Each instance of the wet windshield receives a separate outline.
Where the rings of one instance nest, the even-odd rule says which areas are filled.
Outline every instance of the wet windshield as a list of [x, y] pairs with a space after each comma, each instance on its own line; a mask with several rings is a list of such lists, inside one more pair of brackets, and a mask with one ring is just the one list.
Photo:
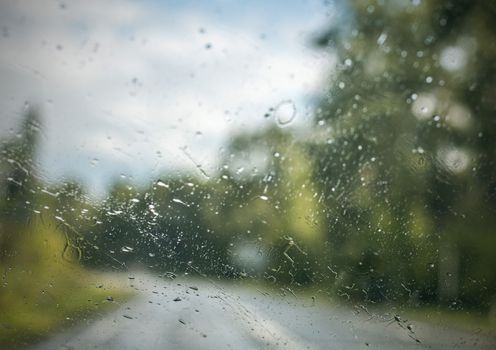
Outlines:
[[496, 5], [491, 1], [442, 0], [172, 1], [47, 1], [1, 1], [0, 12], [0, 348], [11, 349], [379, 349], [493, 349], [496, 345], [496, 254], [496, 126]]

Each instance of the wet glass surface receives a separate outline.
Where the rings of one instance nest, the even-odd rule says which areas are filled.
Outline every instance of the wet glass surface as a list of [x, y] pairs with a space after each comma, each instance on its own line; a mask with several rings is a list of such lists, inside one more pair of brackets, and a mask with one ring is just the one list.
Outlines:
[[496, 7], [491, 1], [437, 0], [369, 0], [295, 1], [208, 1], [1, 1], [0, 14], [0, 348], [11, 349], [397, 349], [493, 349], [496, 345], [496, 236], [496, 126]]

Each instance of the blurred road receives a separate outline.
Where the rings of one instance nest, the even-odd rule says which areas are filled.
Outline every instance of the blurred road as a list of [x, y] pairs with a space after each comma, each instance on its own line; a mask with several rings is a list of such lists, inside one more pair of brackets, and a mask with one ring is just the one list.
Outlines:
[[118, 310], [88, 324], [79, 326], [50, 338], [30, 349], [37, 350], [74, 349], [103, 349], [107, 350], [140, 349], [172, 349], [176, 350], [195, 349], [389, 349], [495, 349], [495, 339], [482, 337], [476, 333], [465, 333], [413, 323], [382, 320], [370, 317], [364, 309], [351, 310], [347, 308], [334, 306], [306, 297], [272, 295], [258, 290], [234, 287], [206, 280], [170, 280], [137, 273], [130, 282], [139, 292], [135, 298], [121, 306]]

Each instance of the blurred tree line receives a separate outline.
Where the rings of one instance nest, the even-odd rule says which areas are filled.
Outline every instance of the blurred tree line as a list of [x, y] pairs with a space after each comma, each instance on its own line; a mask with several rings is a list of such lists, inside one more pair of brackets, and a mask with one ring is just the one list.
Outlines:
[[494, 246], [496, 175], [495, 171], [496, 47], [495, 37], [496, 3], [489, 1], [458, 0], [404, 1], [358, 0], [341, 3], [347, 16], [346, 22], [331, 28], [317, 40], [317, 44], [334, 52], [338, 60], [338, 66], [316, 116], [317, 127], [322, 129], [328, 145], [315, 145], [311, 153], [316, 156], [315, 181], [323, 185], [329, 237], [334, 265], [344, 267], [342, 283], [354, 284], [357, 292], [375, 300], [404, 298], [408, 295], [417, 300], [446, 303], [456, 308], [470, 306], [488, 308], [494, 302], [496, 283]]
[[19, 134], [2, 144], [0, 263], [18, 250], [15, 224], [36, 217], [53, 220], [66, 241], [57, 253], [69, 262], [99, 269], [124, 269], [137, 265], [163, 272], [183, 272], [227, 278], [253, 278], [282, 286], [315, 286], [347, 300], [420, 304], [443, 304], [452, 308], [491, 309], [496, 295], [495, 215], [496, 199], [495, 141], [496, 75], [495, 4], [487, 1], [417, 1], [357, 0], [338, 3], [344, 18], [317, 39], [316, 44], [337, 58], [337, 63], [310, 128], [299, 130], [274, 125], [249, 134], [235, 135], [223, 153], [218, 174], [210, 177], [189, 174], [162, 177], [143, 189], [123, 180], [116, 181], [104, 202], [89, 201], [79, 183], [47, 184], [37, 178], [33, 168], [39, 124], [35, 113], [29, 112]]

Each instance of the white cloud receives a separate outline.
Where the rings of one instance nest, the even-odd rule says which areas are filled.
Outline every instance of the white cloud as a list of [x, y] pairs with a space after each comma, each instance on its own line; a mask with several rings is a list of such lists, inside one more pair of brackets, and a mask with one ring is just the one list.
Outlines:
[[[218, 150], [233, 130], [257, 127], [268, 121], [262, 115], [268, 108], [283, 100], [293, 99], [301, 115], [307, 97], [317, 94], [328, 58], [317, 55], [304, 45], [304, 33], [308, 33], [308, 25], [303, 18], [297, 23], [282, 16], [274, 21], [272, 30], [277, 41], [261, 40], [257, 22], [245, 20], [244, 25], [234, 26], [220, 22], [208, 12], [189, 12], [175, 7], [160, 13], [137, 2], [85, 2], [69, 3], [64, 11], [55, 2], [48, 2], [34, 6], [29, 2], [11, 2], [1, 19], [10, 26], [9, 37], [0, 39], [0, 70], [8, 70], [9, 78], [0, 83], [0, 91], [9, 91], [11, 98], [0, 99], [6, 110], [19, 110], [22, 100], [35, 98], [41, 104], [46, 127], [43, 148], [42, 165], [48, 177], [59, 177], [67, 173], [80, 173], [91, 181], [101, 181], [126, 169], [137, 176], [151, 174], [147, 169], [196, 168], [178, 147], [187, 145], [194, 158], [211, 167], [215, 164]], [[99, 158], [98, 166], [90, 163], [93, 158]], [[23, 17], [22, 25], [15, 21]], [[205, 33], [200, 33], [199, 28], [205, 28]]]

